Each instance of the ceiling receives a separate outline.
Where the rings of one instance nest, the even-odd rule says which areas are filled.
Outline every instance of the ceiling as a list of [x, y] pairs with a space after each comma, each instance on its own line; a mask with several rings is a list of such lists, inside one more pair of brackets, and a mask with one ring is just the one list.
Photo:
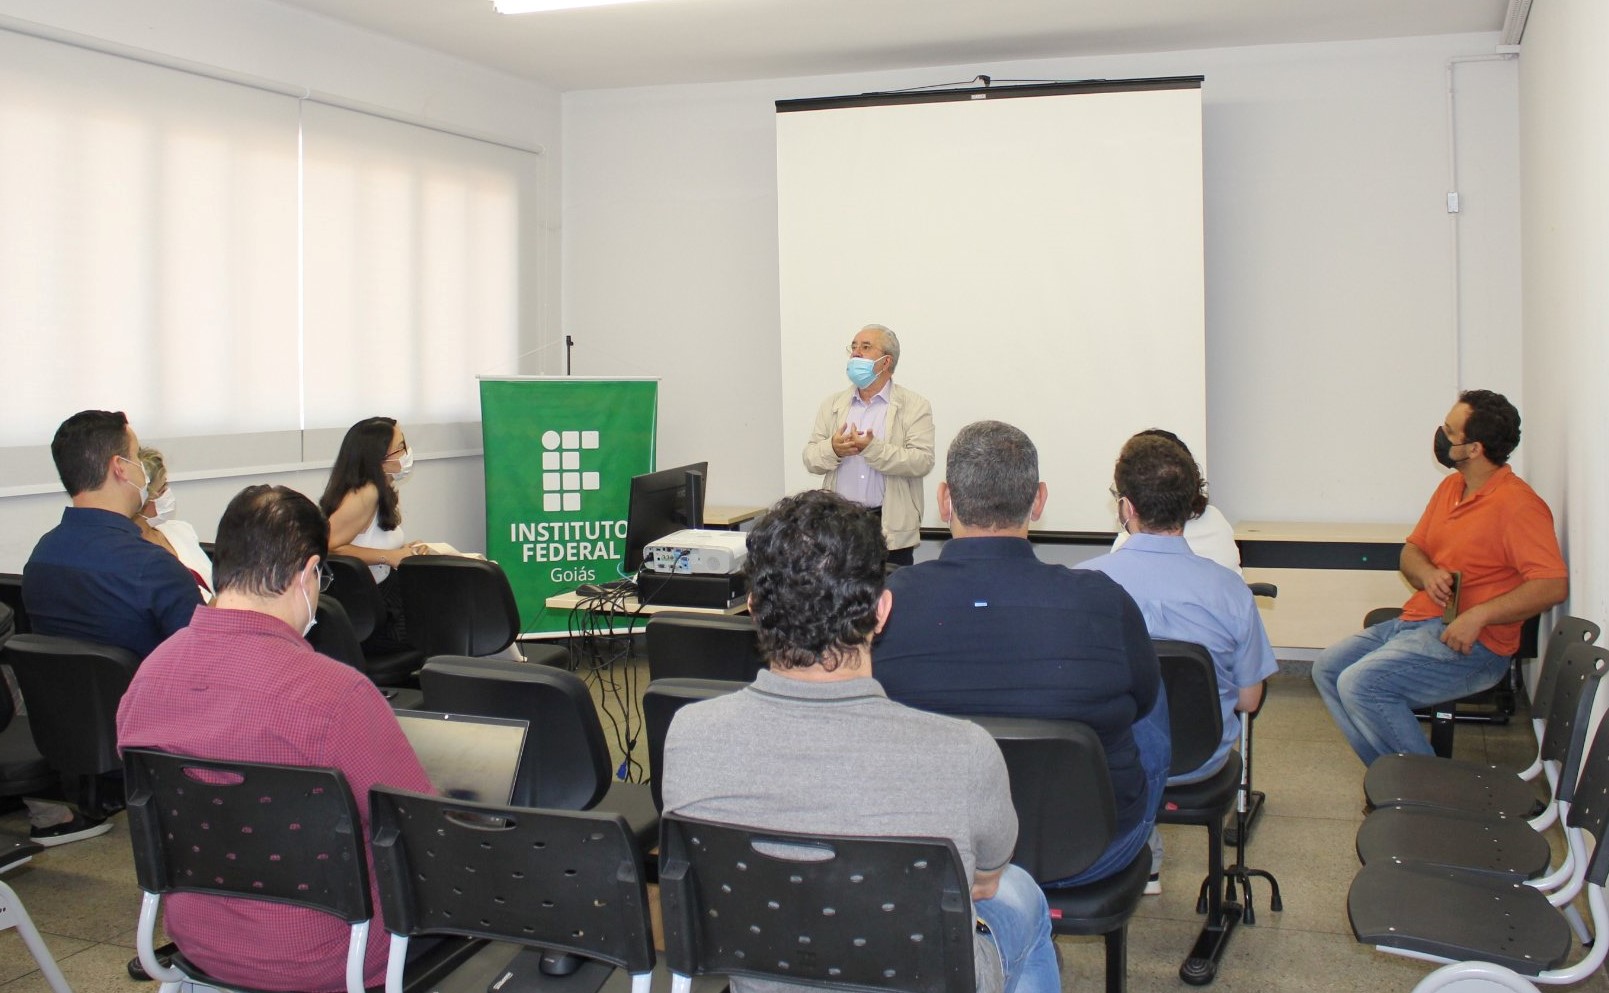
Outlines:
[[677, 0], [514, 16], [497, 15], [490, 0], [277, 0], [283, 3], [564, 90], [769, 78], [931, 66], [986, 64], [1009, 60], [1492, 31], [1501, 30], [1509, 0]]

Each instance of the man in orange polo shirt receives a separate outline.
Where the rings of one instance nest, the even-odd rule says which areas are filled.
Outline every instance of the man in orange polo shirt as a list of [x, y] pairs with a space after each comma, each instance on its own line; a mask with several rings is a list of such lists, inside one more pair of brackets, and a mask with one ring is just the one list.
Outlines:
[[1338, 726], [1365, 766], [1384, 753], [1432, 753], [1412, 709], [1462, 697], [1495, 685], [1505, 674], [1524, 620], [1563, 601], [1569, 584], [1548, 506], [1506, 463], [1520, 439], [1520, 414], [1504, 396], [1483, 389], [1463, 392], [1433, 439], [1437, 461], [1455, 471], [1439, 485], [1403, 549], [1399, 568], [1415, 589], [1398, 618], [1374, 626], [1322, 652], [1313, 665], [1313, 680]]

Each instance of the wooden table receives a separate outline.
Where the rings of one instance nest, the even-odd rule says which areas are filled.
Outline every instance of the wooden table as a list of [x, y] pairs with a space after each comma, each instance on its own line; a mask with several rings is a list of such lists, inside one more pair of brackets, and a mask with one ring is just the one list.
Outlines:
[[1402, 546], [1412, 524], [1386, 524], [1247, 521], [1235, 526], [1246, 582], [1271, 582], [1280, 588], [1277, 600], [1257, 599], [1270, 640], [1284, 658], [1311, 658], [1320, 650], [1360, 630], [1362, 619], [1369, 610], [1383, 606], [1400, 606], [1413, 590], [1397, 570]]
[[703, 523], [706, 528], [729, 530], [743, 530], [742, 525], [757, 519], [768, 507], [762, 507], [727, 505], [706, 505], [703, 511]]

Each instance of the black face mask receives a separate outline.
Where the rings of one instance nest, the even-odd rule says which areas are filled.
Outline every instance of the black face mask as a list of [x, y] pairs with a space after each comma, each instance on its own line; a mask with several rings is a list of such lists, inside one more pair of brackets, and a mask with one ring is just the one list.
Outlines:
[[1444, 427], [1438, 426], [1435, 432], [1433, 442], [1434, 454], [1438, 463], [1449, 469], [1455, 469], [1463, 462], [1468, 460], [1468, 456], [1464, 459], [1454, 460], [1450, 454], [1451, 448], [1455, 447], [1446, 434]]

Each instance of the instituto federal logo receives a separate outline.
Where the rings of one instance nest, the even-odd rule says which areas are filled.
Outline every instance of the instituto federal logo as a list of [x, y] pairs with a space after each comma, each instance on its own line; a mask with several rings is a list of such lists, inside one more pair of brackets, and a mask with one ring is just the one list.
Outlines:
[[600, 435], [599, 431], [569, 430], [562, 431], [548, 430], [542, 436], [542, 484], [544, 512], [566, 512], [581, 511], [583, 503], [583, 493], [598, 490], [600, 486], [599, 472], [582, 470], [583, 452], [596, 452], [600, 446]]

